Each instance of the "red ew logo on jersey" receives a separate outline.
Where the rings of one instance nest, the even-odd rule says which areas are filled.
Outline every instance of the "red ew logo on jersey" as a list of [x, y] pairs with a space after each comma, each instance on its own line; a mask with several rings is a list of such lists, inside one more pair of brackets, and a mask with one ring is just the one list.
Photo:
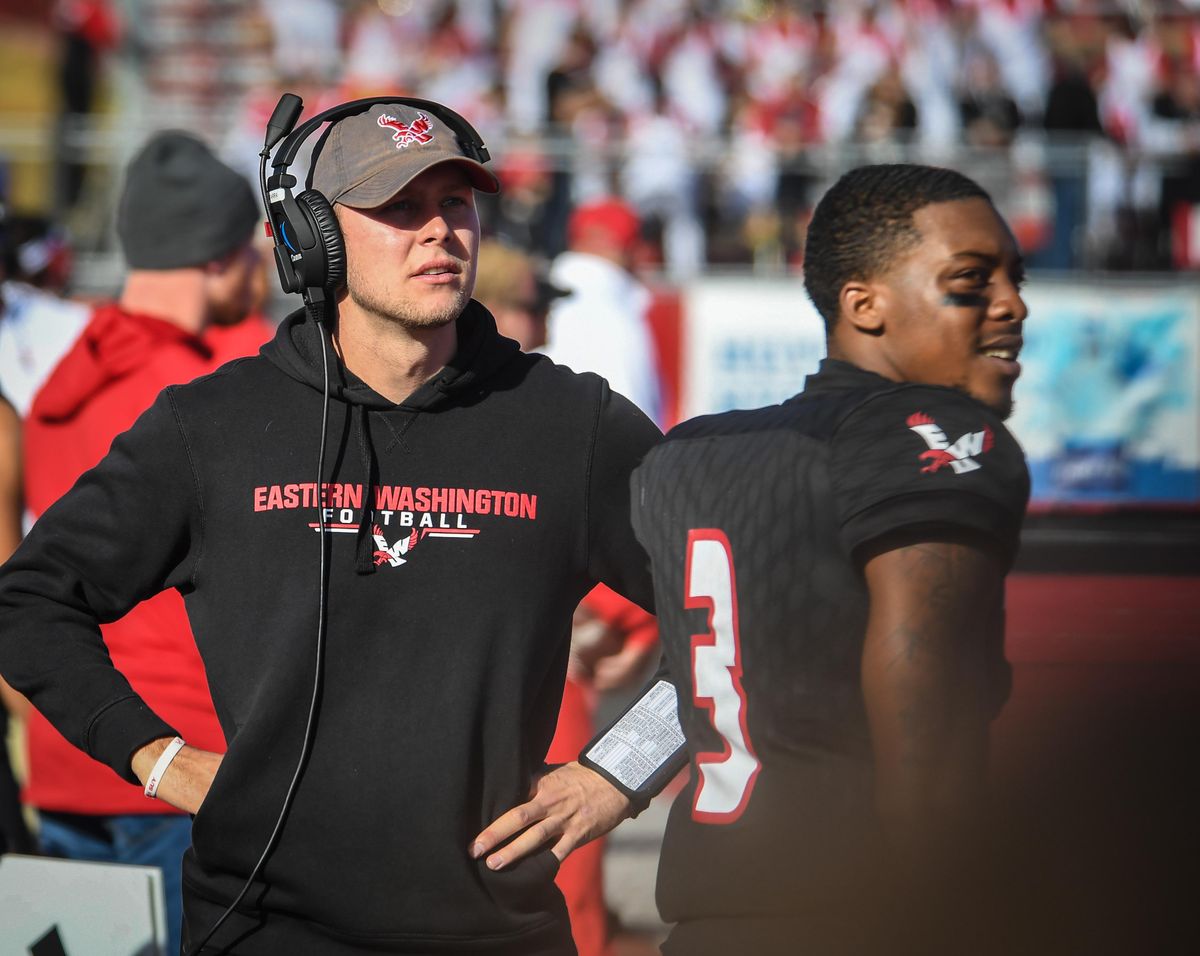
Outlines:
[[945, 433], [936, 423], [934, 419], [922, 412], [918, 412], [909, 416], [906, 421], [907, 426], [925, 441], [928, 447], [918, 458], [928, 464], [921, 468], [921, 473], [934, 473], [949, 465], [956, 475], [980, 469], [981, 465], [974, 458], [991, 450], [994, 443], [994, 434], [988, 425], [980, 431], [965, 433], [951, 445]]
[[392, 138], [399, 150], [414, 144], [427, 144], [434, 139], [431, 122], [425, 113], [418, 113], [412, 123], [404, 123], [395, 117], [385, 114], [379, 116], [377, 122], [381, 128], [393, 130]]

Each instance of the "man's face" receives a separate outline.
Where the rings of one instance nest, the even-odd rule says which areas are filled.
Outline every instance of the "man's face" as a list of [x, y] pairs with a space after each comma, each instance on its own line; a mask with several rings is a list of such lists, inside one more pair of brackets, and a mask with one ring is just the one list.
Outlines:
[[949, 386], [966, 392], [1005, 417], [1011, 412], [1013, 386], [1021, 370], [1016, 359], [1022, 345], [1022, 325], [1028, 311], [1018, 289], [1023, 279], [1022, 259], [1012, 234], [989, 202], [982, 197], [931, 204], [914, 213], [914, 224], [922, 237], [917, 246], [901, 254], [879, 281], [886, 291], [880, 347], [891, 377], [899, 381]]
[[209, 321], [217, 325], [235, 325], [244, 319], [258, 304], [263, 262], [262, 257], [251, 240], [246, 245], [223, 260], [209, 264], [206, 268], [206, 292]]
[[473, 290], [480, 230], [473, 190], [464, 172], [453, 165], [442, 165], [422, 173], [386, 205], [367, 211], [336, 205], [337, 214], [345, 240], [347, 259], [347, 291], [351, 300], [363, 310], [413, 329], [440, 327], [456, 319], [467, 303]]
[[495, 318], [498, 330], [501, 334], [518, 342], [524, 351], [530, 351], [546, 344], [547, 313], [538, 300], [536, 280], [532, 272], [525, 270], [516, 282], [515, 297], [516, 301], [501, 303], [484, 302]]

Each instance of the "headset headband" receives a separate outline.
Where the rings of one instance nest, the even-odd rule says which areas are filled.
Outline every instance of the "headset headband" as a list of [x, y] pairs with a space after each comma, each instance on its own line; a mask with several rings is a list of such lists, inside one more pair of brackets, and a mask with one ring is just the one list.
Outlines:
[[324, 123], [334, 124], [343, 119], [366, 111], [375, 105], [400, 103], [432, 113], [444, 122], [456, 135], [461, 149], [466, 157], [482, 163], [490, 161], [490, 155], [478, 132], [463, 116], [439, 103], [424, 99], [400, 96], [362, 98], [333, 107], [308, 120], [292, 132], [276, 154], [270, 165], [277, 170], [289, 167], [295, 159], [304, 141], [319, 127]]

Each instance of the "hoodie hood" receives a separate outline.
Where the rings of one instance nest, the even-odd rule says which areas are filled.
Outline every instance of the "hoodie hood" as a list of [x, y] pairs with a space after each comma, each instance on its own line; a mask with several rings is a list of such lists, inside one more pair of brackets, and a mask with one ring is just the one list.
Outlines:
[[[519, 344], [498, 334], [493, 316], [478, 302], [471, 300], [456, 321], [458, 343], [455, 355], [445, 366], [398, 405], [378, 393], [338, 362], [331, 374], [331, 398], [352, 405], [381, 410], [399, 408], [413, 411], [431, 411], [450, 403], [455, 397], [477, 386], [519, 354]], [[262, 355], [289, 376], [319, 391], [324, 387], [321, 352], [320, 330], [306, 309], [298, 309], [282, 321], [273, 340], [263, 347]]]
[[163, 319], [126, 312], [114, 303], [99, 307], [72, 347], [65, 355], [43, 386], [34, 401], [30, 414], [43, 421], [60, 422], [72, 418], [98, 393], [111, 383], [141, 368], [165, 343], [175, 343], [192, 350], [203, 360], [211, 359], [211, 351], [202, 339]]

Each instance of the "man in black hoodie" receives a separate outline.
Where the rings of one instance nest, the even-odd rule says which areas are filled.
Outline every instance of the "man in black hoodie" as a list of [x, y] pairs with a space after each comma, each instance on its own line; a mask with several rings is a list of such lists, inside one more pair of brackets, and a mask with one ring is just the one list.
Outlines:
[[[291, 315], [259, 357], [237, 361], [187, 385], [169, 388], [65, 498], [48, 510], [0, 577], [0, 669], [72, 742], [159, 798], [197, 815], [184, 867], [186, 952], [567, 954], [574, 952], [561, 899], [552, 882], [559, 858], [629, 811], [628, 797], [577, 763], [538, 778], [562, 693], [572, 610], [598, 580], [648, 608], [653, 601], [647, 561], [629, 523], [629, 475], [659, 433], [643, 414], [594, 375], [577, 375], [498, 336], [492, 316], [471, 298], [479, 231], [473, 191], [499, 188], [487, 168], [461, 154], [448, 126], [402, 103], [376, 105], [335, 124], [317, 158], [312, 182], [329, 199], [345, 242], [346, 281], [336, 294], [327, 435], [323, 425], [325, 334], [304, 311]], [[96, 627], [164, 587], [183, 593], [228, 746], [225, 757], [184, 745], [111, 665]], [[525, 860], [485, 857], [473, 841], [489, 822], [529, 797], [533, 788], [545, 813], [534, 832], [545, 845]], [[400, 139], [398, 124], [423, 135]]]

